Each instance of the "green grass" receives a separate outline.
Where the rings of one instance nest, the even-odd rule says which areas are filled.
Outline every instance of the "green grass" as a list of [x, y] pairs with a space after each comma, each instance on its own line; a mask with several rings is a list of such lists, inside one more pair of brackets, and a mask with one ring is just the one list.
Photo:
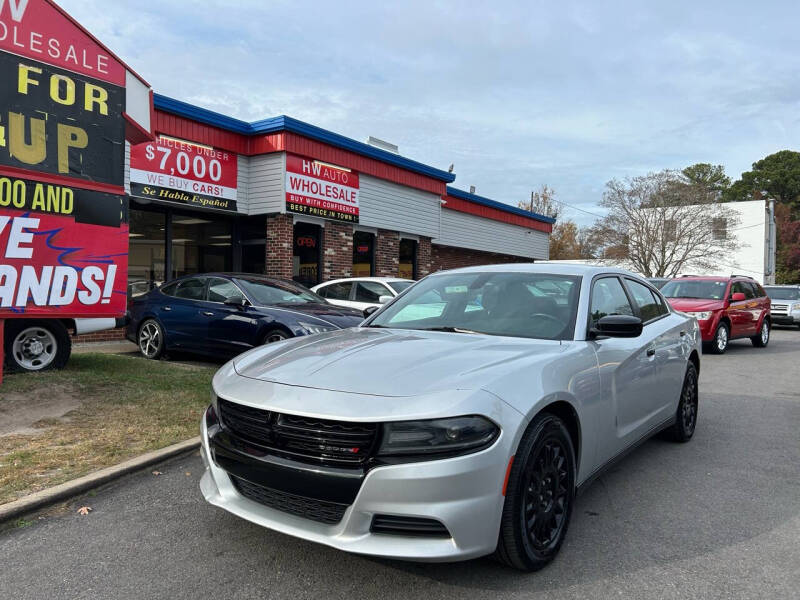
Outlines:
[[139, 358], [109, 354], [75, 354], [63, 371], [6, 375], [0, 389], [0, 409], [12, 394], [33, 397], [60, 395], [78, 399], [82, 404], [61, 419], [43, 419], [34, 425], [41, 430], [33, 435], [18, 434], [0, 437], [0, 503], [8, 502], [29, 493], [64, 482], [152, 450], [164, 447], [197, 435], [200, 417], [210, 398], [210, 382], [215, 369], [211, 367], [191, 367], [175, 363], [150, 361]]

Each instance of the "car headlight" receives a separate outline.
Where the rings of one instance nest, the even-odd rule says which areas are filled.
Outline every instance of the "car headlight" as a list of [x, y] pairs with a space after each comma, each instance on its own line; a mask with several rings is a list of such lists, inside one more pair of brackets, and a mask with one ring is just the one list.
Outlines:
[[334, 326], [322, 323], [310, 323], [299, 321], [298, 324], [307, 334], [311, 335], [325, 332], [330, 331], [338, 329]]
[[706, 320], [710, 319], [713, 313], [710, 311], [703, 311], [701, 312], [687, 312], [687, 314], [694, 317], [698, 320]]
[[500, 431], [497, 425], [482, 416], [464, 416], [460, 417], [429, 420], [390, 422], [383, 425], [382, 441], [377, 456], [427, 455], [462, 454], [476, 451], [489, 446], [497, 437]]
[[790, 307], [790, 311], [793, 312], [800, 312], [800, 304], [795, 304]]

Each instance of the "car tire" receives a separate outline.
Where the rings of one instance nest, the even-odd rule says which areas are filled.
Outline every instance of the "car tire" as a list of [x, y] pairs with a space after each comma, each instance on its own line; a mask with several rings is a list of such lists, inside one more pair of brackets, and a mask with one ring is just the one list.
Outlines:
[[280, 341], [287, 339], [291, 337], [285, 330], [279, 329], [274, 329], [265, 333], [262, 340], [262, 345], [264, 345]]
[[507, 565], [523, 571], [536, 571], [548, 564], [558, 553], [567, 531], [575, 496], [575, 456], [571, 437], [562, 420], [550, 413], [541, 413], [531, 423], [522, 438], [509, 473], [497, 547], [494, 557]]
[[723, 322], [718, 325], [713, 340], [708, 345], [709, 352], [713, 354], [724, 354], [728, 347], [730, 339], [730, 327], [725, 323]]
[[750, 338], [752, 343], [754, 347], [763, 348], [767, 346], [769, 342], [771, 331], [768, 320], [764, 319], [759, 330], [759, 333], [754, 336]]
[[32, 372], [64, 368], [71, 354], [71, 340], [68, 330], [60, 321], [51, 320], [15, 319], [6, 321], [4, 340], [4, 354], [9, 371], [24, 372]]
[[698, 411], [698, 376], [696, 366], [691, 362], [688, 363], [686, 372], [676, 413], [676, 419], [674, 424], [665, 431], [667, 438], [675, 442], [684, 443], [689, 441], [692, 437], [696, 427]]
[[140, 352], [144, 357], [155, 361], [164, 355], [165, 345], [165, 337], [163, 328], [157, 320], [151, 318], [145, 320], [141, 325], [137, 333], [137, 343]]

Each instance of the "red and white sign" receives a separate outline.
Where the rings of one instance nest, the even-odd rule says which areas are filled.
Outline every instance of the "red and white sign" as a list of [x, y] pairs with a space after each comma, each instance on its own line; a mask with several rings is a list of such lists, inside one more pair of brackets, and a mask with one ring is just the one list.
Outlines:
[[347, 169], [287, 153], [286, 160], [286, 211], [345, 221], [358, 222], [359, 212], [359, 175]]
[[99, 43], [78, 26], [70, 17], [55, 5], [44, 0], [0, 0], [0, 49], [78, 73], [96, 78], [122, 87], [126, 86], [126, 70], [123, 64]]
[[130, 170], [131, 193], [138, 196], [231, 210], [236, 210], [238, 167], [237, 154], [172, 138], [161, 137], [154, 141], [131, 147]]

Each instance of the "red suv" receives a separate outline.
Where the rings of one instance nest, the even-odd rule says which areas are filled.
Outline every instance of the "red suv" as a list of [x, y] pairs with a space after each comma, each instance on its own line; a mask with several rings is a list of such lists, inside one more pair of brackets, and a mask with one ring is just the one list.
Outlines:
[[721, 354], [725, 352], [731, 339], [750, 338], [755, 347], [766, 347], [769, 340], [771, 323], [770, 310], [770, 300], [763, 288], [750, 277], [732, 275], [731, 277], [710, 277], [686, 276], [671, 280], [662, 287], [660, 291], [675, 309], [696, 317], [700, 327], [703, 342], [711, 353]]

